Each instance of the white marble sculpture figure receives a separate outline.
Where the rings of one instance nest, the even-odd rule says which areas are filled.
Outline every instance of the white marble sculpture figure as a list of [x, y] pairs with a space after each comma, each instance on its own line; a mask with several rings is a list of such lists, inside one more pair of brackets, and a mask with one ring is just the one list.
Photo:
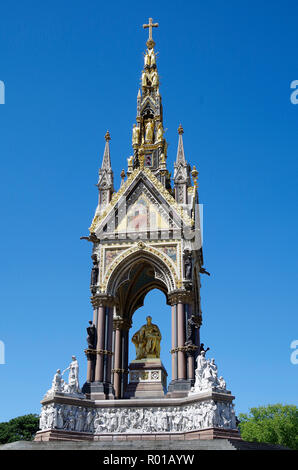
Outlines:
[[40, 426], [41, 430], [50, 429], [62, 429], [70, 431], [100, 434], [111, 433], [145, 433], [186, 432], [214, 427], [229, 429], [236, 429], [236, 419], [233, 405], [228, 402], [216, 402], [212, 400], [206, 400], [189, 405], [159, 408], [155, 407], [147, 408], [106, 408], [92, 409], [81, 406], [58, 404], [52, 404], [43, 406], [40, 417]]
[[61, 393], [65, 390], [64, 389], [65, 384], [63, 379], [62, 378], [61, 371], [62, 370], [58, 369], [55, 374], [52, 381], [52, 385], [50, 389], [47, 392], [44, 398], [52, 396], [56, 393]]
[[217, 391], [223, 393], [227, 393], [226, 388], [226, 383], [221, 376], [218, 380], [218, 369], [214, 359], [207, 360], [205, 356], [205, 352], [203, 349], [197, 359], [197, 367], [195, 373], [195, 383], [190, 392], [190, 395], [210, 390]]
[[75, 356], [72, 356], [72, 360], [70, 364], [62, 373], [62, 376], [69, 369], [68, 387], [66, 390], [70, 393], [80, 393], [81, 391], [79, 385], [79, 377], [78, 379], [79, 371], [79, 367], [78, 362]]
[[[85, 395], [81, 391], [79, 384], [79, 367], [78, 362], [75, 356], [72, 356], [72, 361], [68, 367], [61, 373], [60, 369], [57, 370], [52, 381], [52, 385], [50, 389], [46, 393], [44, 398], [49, 398], [53, 396], [57, 393], [61, 393], [79, 397], [84, 399]], [[69, 373], [68, 384], [63, 380], [62, 375], [69, 369]]]

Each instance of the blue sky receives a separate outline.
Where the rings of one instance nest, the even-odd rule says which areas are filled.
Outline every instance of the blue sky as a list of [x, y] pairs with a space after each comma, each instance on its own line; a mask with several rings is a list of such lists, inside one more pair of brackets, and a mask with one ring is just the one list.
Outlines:
[[[91, 246], [79, 238], [87, 233], [97, 202], [97, 173], [102, 158], [106, 129], [111, 133], [111, 156], [117, 188], [120, 181], [120, 173], [131, 153], [131, 130], [136, 114], [136, 101], [147, 35], [142, 26], [151, 17], [161, 25], [154, 31], [164, 110], [164, 123], [169, 144], [168, 163], [171, 170], [176, 154], [179, 122], [184, 126], [184, 146], [187, 159], [199, 169], [199, 196], [204, 208], [204, 265], [213, 275], [202, 279], [203, 341], [212, 348], [208, 357], [215, 357], [219, 369], [236, 398], [236, 412], [246, 412], [252, 406], [279, 402], [297, 404], [298, 366], [290, 363], [291, 341], [298, 339], [297, 316], [297, 146], [298, 106], [290, 102], [290, 83], [298, 78], [297, 43], [297, 2], [293, 1], [167, 1], [136, 2], [58, 1], [49, 2], [21, 1], [2, 2], [0, 16], [0, 78], [6, 86], [6, 105], [0, 105], [1, 208], [1, 300], [0, 339], [5, 343], [6, 365], [0, 365], [0, 421], [31, 412], [39, 412], [39, 403], [57, 368], [66, 368], [73, 353], [80, 359], [82, 384], [85, 380], [86, 368], [84, 353], [87, 323], [92, 316], [89, 287], [91, 263]], [[146, 297], [145, 306], [135, 314], [133, 332], [139, 327], [149, 312], [163, 332], [162, 357], [170, 375], [169, 344], [170, 314], [162, 293], [154, 291]]]

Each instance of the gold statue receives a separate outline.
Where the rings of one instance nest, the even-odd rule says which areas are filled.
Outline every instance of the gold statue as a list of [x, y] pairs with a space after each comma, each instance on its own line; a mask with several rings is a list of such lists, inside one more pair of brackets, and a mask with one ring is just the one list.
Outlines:
[[152, 67], [152, 66], [156, 65], [156, 58], [155, 53], [153, 49], [147, 49], [147, 50], [144, 56], [144, 63], [145, 69], [148, 65], [148, 67]]
[[159, 85], [159, 79], [157, 71], [155, 71], [157, 70], [153, 71], [150, 77], [151, 78], [151, 82], [153, 87]]
[[152, 120], [150, 120], [146, 123], [145, 128], [146, 129], [145, 138], [146, 142], [151, 143], [152, 143], [153, 140], [154, 124]]
[[155, 53], [153, 49], [149, 50], [148, 51], [148, 52], [150, 56], [150, 64], [151, 66], [156, 65], [156, 58]]
[[163, 137], [164, 131], [162, 123], [160, 122], [158, 125], [157, 130], [156, 141], [159, 142], [163, 140]]
[[166, 169], [166, 158], [164, 153], [163, 152], [160, 156], [160, 168], [162, 169]]
[[133, 146], [134, 144], [138, 144], [139, 143], [140, 129], [140, 128], [135, 125], [137, 124], [133, 124], [132, 141]]
[[146, 317], [147, 324], [142, 326], [132, 337], [132, 341], [136, 348], [136, 359], [155, 358], [160, 358], [160, 348], [161, 334], [158, 326], [152, 323], [152, 319], [151, 315]]
[[144, 70], [142, 73], [142, 87], [146, 87], [148, 85], [147, 81], [148, 77], [146, 72]]
[[149, 54], [148, 53], [147, 51], [144, 57], [144, 64], [145, 68], [146, 66], [150, 66], [151, 58]]
[[133, 169], [133, 156], [129, 156], [131, 157], [127, 158], [128, 166], [128, 170], [130, 173]]

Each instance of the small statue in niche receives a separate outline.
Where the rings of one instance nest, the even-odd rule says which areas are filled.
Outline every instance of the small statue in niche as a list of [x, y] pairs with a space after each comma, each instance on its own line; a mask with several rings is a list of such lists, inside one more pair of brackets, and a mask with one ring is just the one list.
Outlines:
[[152, 120], [150, 120], [146, 123], [145, 127], [146, 131], [145, 134], [145, 138], [146, 142], [151, 143], [152, 143], [153, 139], [154, 128], [154, 124]]
[[133, 124], [132, 140], [132, 144], [134, 145], [139, 143], [140, 132], [140, 128], [135, 125], [137, 124]]
[[99, 272], [97, 256], [96, 255], [92, 255], [93, 265], [91, 272], [91, 286], [95, 286], [97, 285], [98, 277], [98, 272]]
[[88, 321], [90, 326], [86, 328], [88, 336], [87, 335], [87, 339], [88, 349], [93, 349], [95, 348], [96, 338], [96, 328], [92, 321]]
[[192, 276], [192, 264], [191, 253], [187, 250], [185, 253], [184, 267], [185, 269], [185, 277], [187, 280], [191, 280]]

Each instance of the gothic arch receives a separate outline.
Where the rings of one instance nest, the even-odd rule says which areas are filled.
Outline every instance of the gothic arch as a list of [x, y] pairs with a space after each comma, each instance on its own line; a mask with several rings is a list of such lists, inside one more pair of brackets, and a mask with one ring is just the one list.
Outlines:
[[159, 252], [155, 249], [151, 247], [147, 251], [145, 245], [142, 250], [139, 248], [130, 253], [123, 254], [123, 258], [119, 263], [119, 259], [108, 273], [108, 278], [106, 282], [106, 292], [113, 297], [116, 296], [119, 287], [131, 279], [132, 270], [138, 265], [149, 266], [153, 269], [154, 273], [152, 277], [151, 284], [146, 284], [143, 289], [140, 289], [138, 296], [144, 293], [144, 297], [148, 292], [156, 287], [164, 292], [166, 295], [177, 288], [177, 275], [173, 265]]

